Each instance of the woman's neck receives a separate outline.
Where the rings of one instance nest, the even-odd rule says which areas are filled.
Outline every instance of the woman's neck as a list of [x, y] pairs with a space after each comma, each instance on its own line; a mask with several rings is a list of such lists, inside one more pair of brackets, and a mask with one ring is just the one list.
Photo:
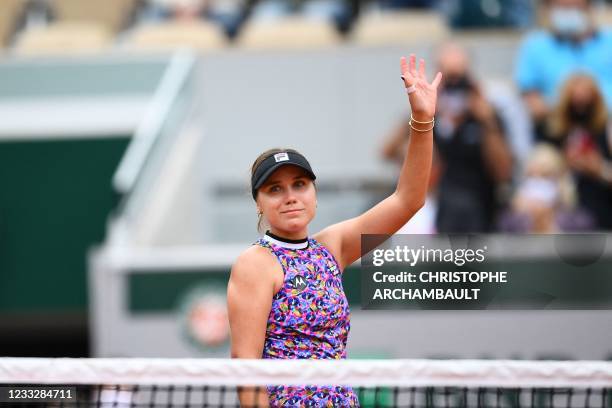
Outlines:
[[288, 242], [295, 241], [303, 242], [303, 241], [307, 240], [308, 234], [306, 229], [297, 232], [293, 232], [283, 231], [275, 228], [271, 228], [267, 233], [271, 235], [275, 238], [284, 241]]
[[263, 238], [265, 240], [272, 244], [285, 248], [295, 250], [303, 250], [309, 247], [309, 243], [307, 238], [297, 239], [291, 239], [277, 235], [270, 231], [266, 231], [266, 232]]

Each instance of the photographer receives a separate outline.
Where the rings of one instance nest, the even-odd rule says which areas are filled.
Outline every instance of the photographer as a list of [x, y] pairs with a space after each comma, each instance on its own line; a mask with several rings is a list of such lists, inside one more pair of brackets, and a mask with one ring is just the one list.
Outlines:
[[[512, 160], [510, 150], [505, 140], [501, 122], [495, 110], [485, 98], [478, 85], [470, 75], [468, 57], [464, 49], [454, 44], [447, 44], [440, 49], [438, 56], [438, 68], [444, 74], [439, 95], [434, 136], [436, 151], [434, 158], [434, 168], [440, 167], [440, 177], [438, 187], [438, 206], [435, 223], [437, 232], [454, 233], [490, 232], [494, 226], [497, 209], [496, 190], [499, 185], [510, 180], [512, 172]], [[388, 159], [397, 160], [401, 158], [402, 147], [409, 130], [407, 121], [395, 130], [383, 148], [383, 156]]]
[[438, 60], [439, 68], [445, 79], [440, 93], [437, 118], [439, 125], [433, 133], [439, 159], [442, 163], [442, 171], [438, 191], [438, 210], [436, 218], [436, 225], [438, 232], [489, 232], [493, 228], [497, 208], [496, 195], [497, 186], [510, 180], [512, 169], [512, 161], [510, 151], [505, 141], [500, 119], [492, 106], [485, 98], [478, 85], [472, 78], [469, 71], [468, 58], [464, 50], [455, 45], [447, 45], [441, 49]]

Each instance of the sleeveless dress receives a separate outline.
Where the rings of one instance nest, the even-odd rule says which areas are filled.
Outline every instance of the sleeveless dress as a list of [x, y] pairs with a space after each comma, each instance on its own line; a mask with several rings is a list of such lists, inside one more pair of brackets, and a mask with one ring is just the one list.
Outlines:
[[[300, 250], [295, 246], [287, 245], [266, 235], [255, 243], [271, 251], [281, 264], [284, 274], [283, 287], [274, 295], [267, 324], [263, 355], [263, 359], [346, 359], [346, 344], [350, 328], [349, 307], [342, 285], [342, 273], [333, 255], [321, 244], [310, 237]], [[268, 386], [267, 390], [271, 407], [359, 407], [357, 396], [349, 386], [305, 386]]]

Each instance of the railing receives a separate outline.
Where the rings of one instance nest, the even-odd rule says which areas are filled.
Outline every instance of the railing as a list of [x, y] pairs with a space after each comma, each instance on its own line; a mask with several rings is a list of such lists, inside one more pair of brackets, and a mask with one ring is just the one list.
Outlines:
[[117, 191], [123, 194], [128, 194], [133, 190], [140, 175], [147, 159], [156, 143], [163, 134], [164, 125], [183, 89], [193, 69], [196, 59], [192, 53], [185, 51], [178, 51], [172, 59], [153, 98], [145, 116], [138, 127], [130, 144], [113, 178], [113, 185]]
[[170, 137], [178, 137], [180, 128], [189, 114], [189, 103], [191, 94], [186, 92], [188, 84], [196, 62], [196, 56], [191, 52], [182, 50], [175, 53], [164, 74], [160, 85], [155, 93], [142, 121], [138, 127], [128, 148], [113, 178], [113, 187], [121, 194], [125, 196], [122, 205], [122, 212], [132, 214], [138, 208], [139, 196], [138, 191], [147, 189], [147, 180], [151, 180], [150, 175], [160, 168], [161, 146], [167, 146], [167, 142], [171, 142]]

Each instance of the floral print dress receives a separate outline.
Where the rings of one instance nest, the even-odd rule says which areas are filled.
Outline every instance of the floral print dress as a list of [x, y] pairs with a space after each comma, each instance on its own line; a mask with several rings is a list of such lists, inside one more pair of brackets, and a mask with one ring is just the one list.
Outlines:
[[[271, 309], [268, 319], [263, 354], [263, 359], [346, 359], [346, 346], [350, 325], [348, 302], [342, 286], [342, 273], [335, 259], [328, 249], [311, 237], [296, 245], [294, 241], [286, 242], [269, 233], [255, 243], [269, 249], [281, 264], [284, 274], [283, 287], [274, 295]], [[268, 386], [270, 407], [359, 407], [358, 399], [353, 390], [345, 386]]]

